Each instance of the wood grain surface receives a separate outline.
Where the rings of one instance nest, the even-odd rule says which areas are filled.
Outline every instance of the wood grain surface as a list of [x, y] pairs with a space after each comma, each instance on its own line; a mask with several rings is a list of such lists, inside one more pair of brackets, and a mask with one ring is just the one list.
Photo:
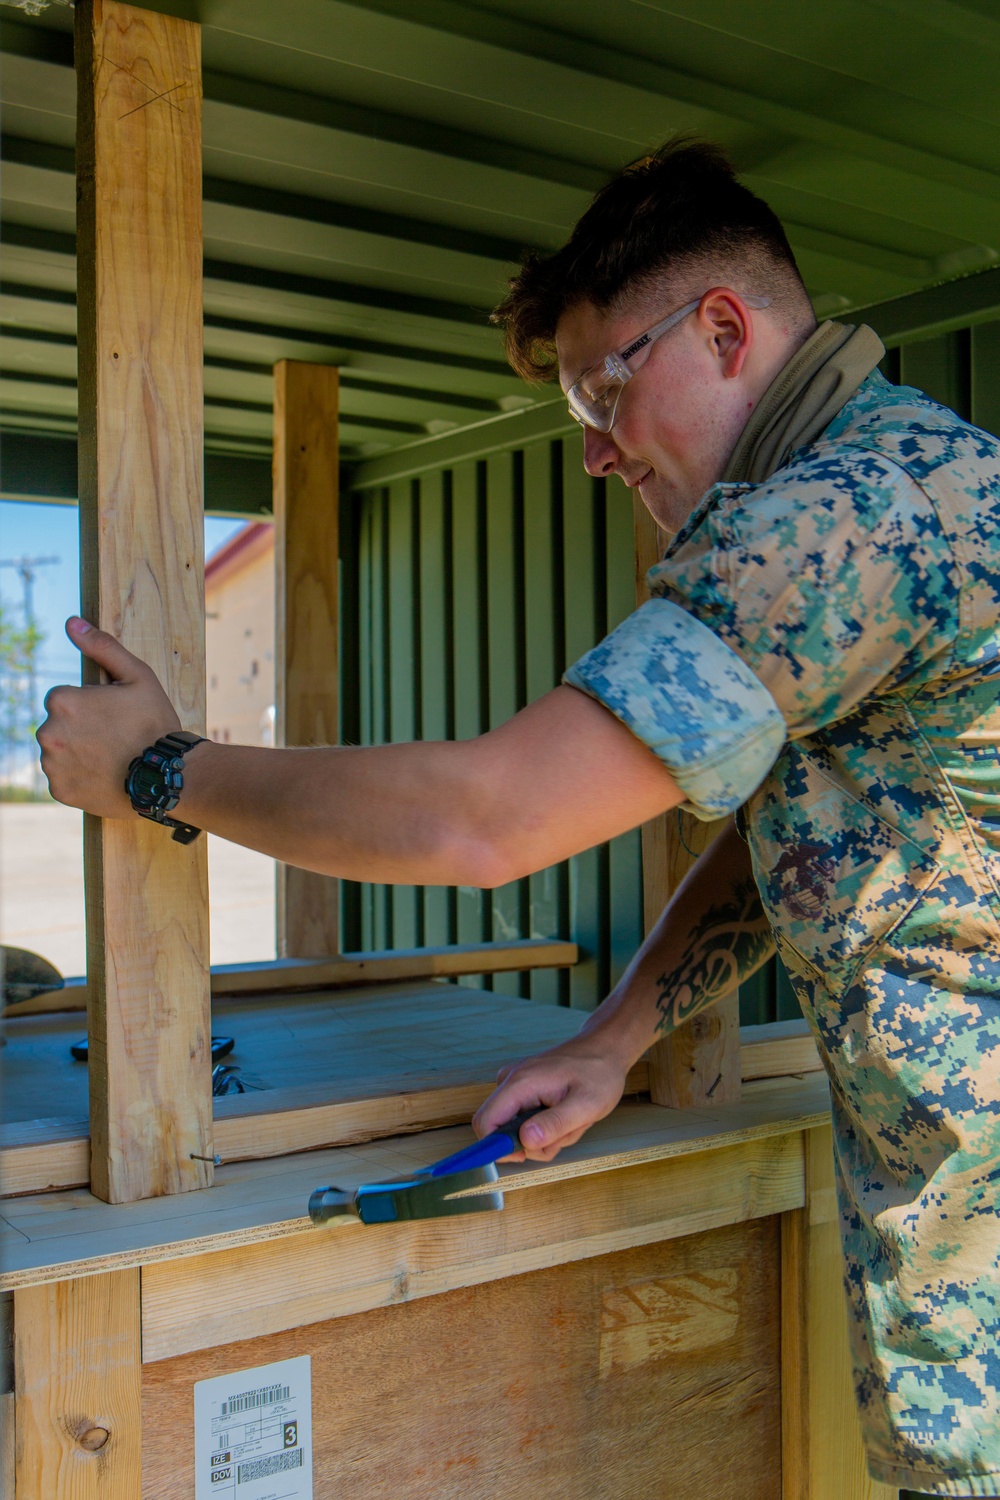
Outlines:
[[[529, 1273], [542, 1267], [680, 1237], [774, 1213], [801, 1200], [802, 1156], [800, 1137], [788, 1135], [735, 1143], [718, 1151], [638, 1164], [609, 1173], [550, 1181], [526, 1191], [506, 1191], [504, 1210], [420, 1224], [387, 1226], [374, 1234], [352, 1234], [349, 1228], [311, 1229], [292, 1237], [149, 1265], [144, 1270], [144, 1359], [153, 1360], [239, 1338], [246, 1339], [371, 1308], [440, 1294], [455, 1288]], [[606, 1357], [625, 1357], [611, 1342]]]
[[[309, 1192], [322, 1181], [349, 1188], [416, 1169], [472, 1141], [469, 1125], [219, 1168], [215, 1187], [193, 1197], [151, 1200], [110, 1210], [84, 1189], [5, 1200], [0, 1221], [0, 1290], [135, 1264], [144, 1264], [300, 1234], [309, 1227], [306, 1211]], [[800, 1133], [828, 1120], [829, 1096], [824, 1077], [815, 1073], [803, 1081], [765, 1080], [748, 1087], [739, 1105], [668, 1112], [647, 1102], [626, 1102], [551, 1163], [501, 1167], [502, 1190], [513, 1196], [551, 1184], [677, 1157], [701, 1156], [703, 1161], [730, 1146]], [[710, 1214], [715, 1210], [706, 1192], [697, 1207]]]
[[[298, 990], [344, 988], [360, 984], [379, 984], [397, 981], [574, 966], [579, 957], [576, 943], [542, 937], [505, 942], [446, 945], [409, 949], [362, 951], [318, 959], [286, 958], [212, 966], [210, 974], [212, 998], [218, 999], [249, 994], [272, 994], [279, 1005], [283, 997]], [[87, 1009], [89, 992], [85, 980], [70, 979], [63, 989], [42, 994], [2, 1008], [0, 1015], [14, 1017]]]
[[828, 1126], [808, 1132], [805, 1138], [805, 1202], [802, 1208], [783, 1214], [781, 1242], [782, 1331], [782, 1500], [897, 1500], [897, 1490], [874, 1481], [868, 1475], [853, 1388], [834, 1171], [832, 1129]]
[[[83, 613], [153, 667], [187, 729], [203, 732], [205, 712], [202, 403], [200, 32], [192, 23], [105, 0], [83, 0], [76, 6], [80, 440], [79, 465]], [[185, 848], [144, 819], [100, 820], [87, 816], [84, 839], [90, 1015], [92, 1180], [95, 1192], [112, 1203], [203, 1187], [211, 1181], [207, 858], [204, 838]]]
[[[215, 1146], [224, 1162], [286, 1154], [317, 1147], [346, 1144], [467, 1121], [492, 1090], [499, 1065], [513, 1057], [540, 1050], [576, 1033], [580, 1013], [430, 984], [347, 994], [294, 995], [276, 1007], [273, 997], [217, 1002], [213, 1026], [238, 1040], [230, 1059], [263, 1088], [215, 1100]], [[86, 1111], [87, 1069], [68, 1054], [81, 1029], [72, 1016], [58, 1015], [9, 1021], [8, 1084], [4, 1097], [5, 1123], [0, 1126], [0, 1197], [84, 1185], [88, 1182], [89, 1144]], [[742, 1080], [799, 1076], [820, 1070], [819, 1058], [804, 1020], [742, 1028]], [[648, 1063], [641, 1059], [629, 1073], [626, 1096], [649, 1094]], [[50, 1107], [54, 1089], [67, 1114], [59, 1119], [40, 1113]]]
[[[650, 1051], [650, 1084], [653, 1101], [669, 1106], [686, 1107], [713, 1102], [735, 1102], [740, 1092], [738, 992], [733, 992], [674, 1032], [658, 1041]], [[726, 826], [726, 819], [705, 823], [678, 809], [642, 825], [644, 925], [647, 932], [655, 925], [668, 901], [692, 865]], [[667, 541], [636, 492], [633, 496], [637, 606], [649, 599], [646, 572], [662, 557]]]
[[409, 1303], [148, 1364], [143, 1368], [144, 1494], [147, 1500], [172, 1500], [192, 1487], [191, 1386], [200, 1379], [306, 1353], [312, 1359], [315, 1500], [539, 1500], [775, 1500], [780, 1488], [778, 1223], [765, 1219], [577, 1261]]
[[24, 1289], [15, 1293], [16, 1498], [23, 1500], [141, 1500], [140, 1324], [138, 1270], [118, 1270], [77, 1280]]
[[[339, 742], [338, 578], [339, 556], [338, 533], [339, 474], [338, 425], [339, 372], [335, 367], [284, 359], [274, 366], [273, 500], [274, 504], [276, 629], [275, 638], [276, 744], [301, 747], [332, 745]], [[337, 954], [339, 889], [336, 879], [279, 863], [277, 878], [278, 954], [284, 957], [319, 957]]]

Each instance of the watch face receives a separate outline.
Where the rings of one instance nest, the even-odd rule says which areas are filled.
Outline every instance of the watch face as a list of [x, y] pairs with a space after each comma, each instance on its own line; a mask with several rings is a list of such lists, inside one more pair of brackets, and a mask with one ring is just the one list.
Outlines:
[[142, 762], [130, 774], [130, 793], [135, 799], [147, 804], [152, 805], [165, 796], [166, 787], [162, 772], [157, 768]]

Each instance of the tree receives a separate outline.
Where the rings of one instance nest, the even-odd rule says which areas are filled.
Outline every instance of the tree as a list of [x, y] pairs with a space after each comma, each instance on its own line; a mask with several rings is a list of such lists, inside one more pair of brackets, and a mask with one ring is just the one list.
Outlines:
[[45, 635], [33, 621], [24, 626], [16, 625], [9, 608], [0, 599], [0, 752], [5, 756], [21, 746], [30, 744], [38, 726], [36, 721], [38, 712], [34, 699], [35, 667], [37, 651]]

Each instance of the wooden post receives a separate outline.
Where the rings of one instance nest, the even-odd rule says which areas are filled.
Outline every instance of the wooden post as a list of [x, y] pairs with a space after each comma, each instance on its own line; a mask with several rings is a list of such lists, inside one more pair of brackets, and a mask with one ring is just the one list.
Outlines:
[[141, 1500], [141, 1377], [139, 1270], [134, 1268], [30, 1287], [14, 1292], [16, 1428], [15, 1483], [12, 1500]]
[[[79, 478], [83, 613], [153, 666], [188, 730], [203, 730], [205, 711], [203, 553], [200, 33], [198, 25], [106, 0], [79, 0], [75, 11], [78, 97]], [[213, 1179], [212, 1142], [206, 840], [184, 847], [148, 820], [87, 820], [85, 825], [90, 1053], [89, 1066], [93, 1192], [111, 1203], [204, 1187]]]
[[804, 1131], [806, 1206], [782, 1215], [781, 1347], [782, 1381], [782, 1500], [897, 1500], [898, 1491], [871, 1479], [867, 1471], [852, 1381], [830, 1125]]
[[[740, 1096], [739, 995], [735, 992], [652, 1046], [649, 1056], [650, 1088], [653, 1102], [673, 1107], [691, 1107], [737, 1102]], [[671, 812], [642, 825], [642, 851], [645, 931], [649, 932], [689, 868], [725, 827], [727, 819], [707, 824], [685, 813]], [[649, 598], [645, 574], [662, 556], [667, 540], [636, 493], [634, 499], [634, 516], [637, 605]]]
[[[338, 498], [338, 369], [308, 362], [282, 361], [275, 366], [273, 483], [275, 526], [276, 603], [276, 744], [293, 746], [322, 746], [338, 742]], [[279, 864], [277, 913], [279, 957], [326, 957], [339, 951], [339, 891], [336, 879]]]

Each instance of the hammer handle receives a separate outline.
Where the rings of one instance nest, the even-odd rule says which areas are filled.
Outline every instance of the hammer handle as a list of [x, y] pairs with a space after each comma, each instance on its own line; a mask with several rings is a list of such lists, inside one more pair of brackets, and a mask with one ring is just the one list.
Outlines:
[[520, 1113], [500, 1128], [454, 1154], [439, 1161], [424, 1169], [426, 1174], [434, 1178], [487, 1165], [521, 1148], [520, 1129], [530, 1118], [549, 1106], [541, 1105]]

